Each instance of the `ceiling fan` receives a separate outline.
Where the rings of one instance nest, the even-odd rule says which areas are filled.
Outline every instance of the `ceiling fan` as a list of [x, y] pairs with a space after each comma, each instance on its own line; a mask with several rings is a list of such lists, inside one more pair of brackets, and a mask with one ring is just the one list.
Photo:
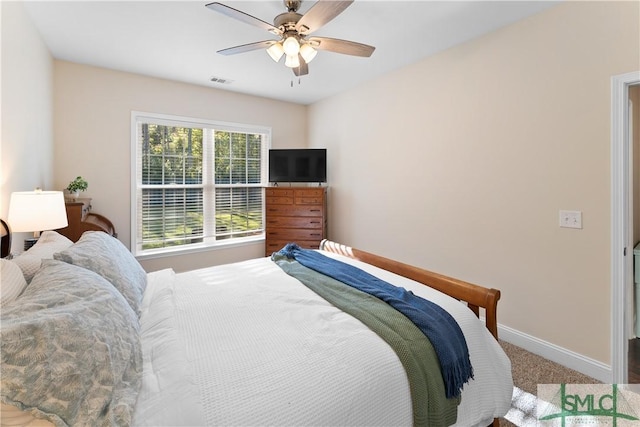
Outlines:
[[285, 55], [285, 65], [293, 70], [296, 77], [308, 74], [308, 63], [312, 61], [316, 55], [318, 50], [322, 50], [363, 57], [370, 57], [376, 47], [351, 41], [324, 37], [308, 37], [311, 33], [319, 29], [344, 11], [354, 0], [337, 1], [333, 0], [319, 0], [303, 15], [297, 12], [303, 0], [282, 0], [288, 11], [274, 17], [273, 26], [267, 22], [233, 8], [217, 2], [206, 4], [208, 8], [240, 21], [262, 28], [279, 37], [279, 40], [266, 40], [237, 46], [219, 50], [218, 54], [231, 55], [261, 49], [265, 49], [272, 59], [277, 62]]

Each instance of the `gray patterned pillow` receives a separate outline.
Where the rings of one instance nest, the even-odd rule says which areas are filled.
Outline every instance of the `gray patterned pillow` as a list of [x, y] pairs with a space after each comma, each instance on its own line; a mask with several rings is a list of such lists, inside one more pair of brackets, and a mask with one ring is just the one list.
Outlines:
[[75, 244], [61, 252], [56, 253], [52, 256], [58, 260], [86, 268], [104, 277], [119, 290], [139, 317], [140, 307], [147, 280], [146, 273], [136, 259], [119, 240], [101, 231], [89, 231], [84, 233]]
[[41, 268], [18, 300], [20, 304], [11, 304], [2, 311], [0, 334], [0, 387], [1, 401], [28, 412], [37, 417], [48, 419], [58, 426], [117, 426], [130, 425], [138, 392], [141, 384], [142, 360], [138, 318], [119, 292], [103, 278], [91, 271], [55, 260], [43, 260]]

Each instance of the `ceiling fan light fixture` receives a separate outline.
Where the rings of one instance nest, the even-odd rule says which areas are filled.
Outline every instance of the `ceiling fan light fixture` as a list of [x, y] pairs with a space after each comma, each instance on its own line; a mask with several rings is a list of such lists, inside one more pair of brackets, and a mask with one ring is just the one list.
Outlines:
[[284, 51], [287, 55], [288, 56], [297, 56], [300, 51], [300, 46], [299, 42], [296, 37], [292, 36], [290, 36], [286, 38], [282, 44]]
[[267, 50], [267, 52], [272, 59], [276, 62], [278, 62], [285, 52], [281, 43], [277, 42], [270, 46]]
[[300, 66], [300, 62], [297, 54], [295, 55], [288, 55], [286, 56], [285, 65], [286, 66], [290, 68], [296, 68]]
[[314, 59], [317, 54], [317, 50], [315, 50], [311, 45], [304, 43], [300, 48], [300, 54], [303, 58], [306, 63], [309, 63]]
[[276, 16], [273, 20], [273, 25], [267, 22], [241, 11], [217, 2], [206, 4], [207, 8], [248, 24], [264, 29], [280, 38], [267, 40], [235, 46], [217, 51], [223, 55], [232, 55], [262, 49], [266, 50], [272, 59], [277, 63], [285, 55], [285, 66], [292, 69], [293, 73], [298, 77], [309, 74], [308, 63], [312, 61], [320, 50], [361, 57], [370, 57], [375, 47], [347, 40], [329, 38], [325, 37], [307, 37], [334, 19], [353, 3], [353, 0], [318, 0], [303, 14], [297, 12], [303, 0], [283, 0], [287, 11]]

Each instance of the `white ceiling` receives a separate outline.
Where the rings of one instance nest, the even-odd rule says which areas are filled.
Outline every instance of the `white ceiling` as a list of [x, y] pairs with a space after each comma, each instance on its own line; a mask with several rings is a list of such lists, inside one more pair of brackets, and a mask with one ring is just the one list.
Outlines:
[[[376, 50], [370, 58], [353, 57], [321, 50], [309, 66], [309, 74], [299, 79], [282, 62], [276, 63], [262, 50], [230, 56], [217, 55], [217, 50], [238, 45], [276, 38], [266, 31], [220, 14], [204, 7], [211, 0], [193, 1], [26, 1], [25, 6], [54, 57], [58, 59], [266, 97], [303, 104], [309, 104], [357, 85], [365, 81], [544, 10], [557, 3], [542, 1], [391, 1], [357, 0], [339, 16], [312, 35], [351, 40], [375, 46]], [[222, 0], [221, 2], [268, 22], [285, 9], [281, 0], [244, 1]], [[315, 2], [311, 0], [304, 0], [299, 12], [304, 14]], [[232, 80], [230, 84], [211, 83], [212, 76]]]

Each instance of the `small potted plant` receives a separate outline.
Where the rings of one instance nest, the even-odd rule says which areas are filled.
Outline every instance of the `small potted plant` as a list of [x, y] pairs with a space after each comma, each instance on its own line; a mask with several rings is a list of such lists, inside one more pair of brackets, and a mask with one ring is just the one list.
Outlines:
[[66, 189], [71, 197], [76, 198], [79, 196], [80, 191], [85, 191], [88, 187], [88, 182], [80, 176], [79, 176], [72, 180], [69, 184]]

